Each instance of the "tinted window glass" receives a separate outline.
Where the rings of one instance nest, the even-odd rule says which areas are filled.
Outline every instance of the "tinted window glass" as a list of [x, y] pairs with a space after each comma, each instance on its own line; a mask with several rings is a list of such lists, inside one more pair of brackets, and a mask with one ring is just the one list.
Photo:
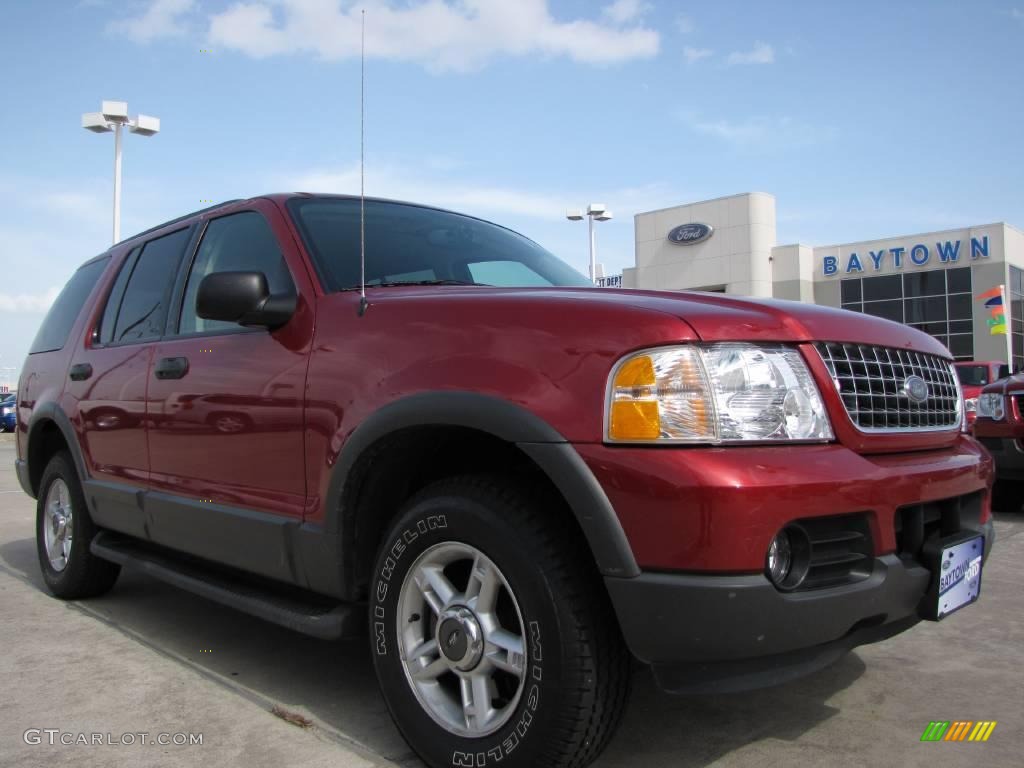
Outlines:
[[123, 296], [124, 291], [140, 249], [136, 247], [125, 260], [110, 292], [98, 331], [97, 341], [101, 344], [107, 344], [112, 341], [116, 324], [117, 316]]
[[[494, 284], [505, 286], [523, 285], [523, 279], [529, 275], [529, 285], [537, 285], [536, 275], [553, 285], [568, 286], [591, 286], [590, 281], [532, 241], [505, 228], [466, 216], [411, 205], [367, 200], [366, 205], [366, 282], [398, 282], [393, 277], [411, 273], [432, 272], [439, 281], [475, 282], [468, 265], [489, 261], [519, 262], [526, 269], [490, 277], [511, 280]], [[357, 199], [335, 198], [306, 198], [291, 200], [289, 207], [329, 289], [338, 290], [358, 288], [360, 280], [360, 205]]]
[[967, 292], [971, 292], [971, 269], [968, 267], [953, 269], [947, 271], [948, 289], [950, 293]]
[[923, 323], [911, 323], [912, 326], [929, 334], [938, 336], [947, 334], [949, 330], [947, 323], [941, 322], [925, 322]]
[[955, 358], [964, 358], [969, 359], [973, 357], [973, 335], [951, 335], [948, 340], [948, 348]]
[[946, 291], [946, 282], [944, 270], [931, 271], [903, 274], [905, 296], [937, 296], [944, 295]]
[[892, 320], [899, 322], [903, 322], [903, 302], [899, 300], [891, 301], [869, 302], [864, 305], [864, 313]]
[[861, 279], [845, 279], [841, 281], [841, 301], [844, 303], [858, 302], [862, 300], [861, 287]]
[[29, 354], [62, 349], [74, 324], [86, 301], [109, 262], [109, 256], [82, 266], [71, 278], [54, 302], [46, 316], [30, 348]]
[[261, 271], [266, 276], [271, 294], [294, 293], [294, 286], [275, 237], [268, 223], [260, 213], [250, 211], [215, 219], [208, 224], [197, 253], [187, 283], [179, 328], [180, 333], [206, 333], [240, 329], [236, 323], [198, 318], [195, 308], [199, 285], [204, 277], [213, 273], [231, 271]]
[[189, 229], [184, 229], [149, 242], [144, 247], [130, 276], [117, 317], [113, 342], [122, 343], [157, 338], [162, 335], [168, 299], [176, 270], [190, 233]]
[[970, 294], [963, 294], [959, 295], [953, 295], [948, 297], [949, 311], [949, 318], [952, 320], [959, 320], [972, 319], [972, 298]]
[[986, 386], [989, 382], [989, 369], [987, 365], [958, 366], [955, 369], [961, 384], [972, 386]]
[[905, 304], [906, 322], [911, 323], [933, 321], [946, 321], [946, 300], [945, 296], [932, 297], [906, 300]]
[[516, 261], [485, 261], [466, 265], [474, 281], [488, 285], [545, 286], [550, 286], [551, 282], [522, 262]]
[[432, 269], [428, 269], [398, 274], [388, 274], [376, 279], [368, 281], [367, 285], [379, 285], [383, 283], [402, 282], [412, 283], [433, 281], [439, 279]]
[[868, 278], [863, 279], [864, 301], [901, 298], [902, 294], [902, 283], [900, 275], [891, 275]]

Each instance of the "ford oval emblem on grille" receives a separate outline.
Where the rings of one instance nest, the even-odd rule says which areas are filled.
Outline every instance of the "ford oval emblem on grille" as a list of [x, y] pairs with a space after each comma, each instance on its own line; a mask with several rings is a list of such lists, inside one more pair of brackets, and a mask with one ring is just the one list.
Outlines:
[[903, 390], [909, 400], [915, 403], [923, 403], [928, 399], [929, 393], [929, 389], [927, 384], [924, 379], [916, 375], [911, 375], [905, 379]]
[[713, 228], [709, 225], [701, 223], [690, 223], [677, 226], [668, 233], [667, 239], [674, 244], [679, 245], [691, 245], [696, 244], [708, 239], [713, 233]]

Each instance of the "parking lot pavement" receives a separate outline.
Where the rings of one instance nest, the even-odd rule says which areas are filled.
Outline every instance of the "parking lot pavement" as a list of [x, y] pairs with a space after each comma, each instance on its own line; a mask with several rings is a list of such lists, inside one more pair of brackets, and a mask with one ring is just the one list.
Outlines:
[[[378, 691], [365, 641], [325, 642], [294, 634], [126, 571], [108, 596], [78, 603], [62, 603], [44, 593], [33, 546], [34, 502], [20, 492], [12, 469], [14, 454], [10, 435], [0, 437], [0, 692], [0, 764], [101, 766], [176, 765], [319, 766], [419, 765], [392, 725]], [[671, 697], [656, 691], [646, 670], [637, 671], [635, 691], [621, 730], [597, 765], [601, 768], [680, 766], [1019, 766], [1024, 734], [1024, 673], [1020, 656], [1024, 633], [1024, 515], [1019, 508], [996, 514], [997, 545], [984, 573], [981, 602], [938, 624], [926, 623], [884, 643], [859, 649], [827, 670], [779, 688], [725, 696]], [[49, 746], [24, 743], [29, 728], [72, 733], [202, 733], [202, 746], [96, 745]], [[933, 720], [997, 720], [988, 743], [920, 743], [921, 732]], [[270, 714], [275, 705], [309, 718], [313, 726], [303, 729]]]

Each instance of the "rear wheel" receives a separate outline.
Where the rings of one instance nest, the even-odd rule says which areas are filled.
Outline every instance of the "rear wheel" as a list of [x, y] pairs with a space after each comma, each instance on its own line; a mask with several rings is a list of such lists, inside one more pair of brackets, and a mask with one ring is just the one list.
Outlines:
[[53, 456], [43, 473], [37, 504], [37, 552], [44, 581], [53, 594], [66, 600], [95, 596], [106, 592], [113, 586], [120, 572], [120, 566], [98, 558], [90, 552], [89, 546], [97, 531], [90, 518], [76, 470], [69, 454], [63, 451]]
[[501, 479], [473, 477], [444, 481], [429, 487], [412, 499], [383, 542], [371, 583], [371, 640], [377, 674], [393, 718], [411, 747], [431, 766], [502, 764], [506, 766], [585, 766], [599, 754], [617, 726], [628, 695], [631, 663], [594, 564], [580, 548], [578, 534], [548, 498], [520, 492]]

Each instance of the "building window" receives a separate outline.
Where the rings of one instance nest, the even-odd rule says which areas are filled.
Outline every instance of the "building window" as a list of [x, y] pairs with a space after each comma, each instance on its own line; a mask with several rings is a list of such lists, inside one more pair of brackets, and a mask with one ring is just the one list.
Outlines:
[[[945, 270], [932, 270], [893, 275], [845, 279], [841, 281], [841, 307], [907, 324], [933, 336], [948, 348], [957, 360], [973, 360], [973, 313], [971, 268], [964, 267]], [[1016, 270], [1019, 288], [1021, 270]]]
[[1012, 367], [1015, 371], [1024, 369], [1024, 270], [1010, 265], [1010, 284], [1008, 288], [1009, 314], [1010, 326], [1007, 330], [1011, 333]]

